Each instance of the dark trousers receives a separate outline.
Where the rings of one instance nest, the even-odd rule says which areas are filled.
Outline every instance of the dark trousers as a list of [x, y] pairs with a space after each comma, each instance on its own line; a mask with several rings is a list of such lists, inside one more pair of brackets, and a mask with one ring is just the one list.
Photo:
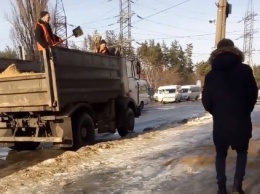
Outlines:
[[[43, 53], [43, 51], [39, 51], [39, 61], [43, 62], [44, 58]], [[49, 49], [46, 49], [46, 56], [47, 60], [50, 60], [51, 56], [50, 51]]]
[[[44, 58], [43, 51], [39, 51], [39, 61], [41, 65], [41, 72], [44, 72]], [[46, 56], [47, 60], [50, 60], [51, 57], [49, 49], [46, 49]]]
[[[225, 175], [226, 167], [226, 159], [229, 146], [215, 146], [216, 148], [216, 158], [215, 165], [217, 174], [217, 178], [216, 176], [219, 185], [225, 185], [226, 183], [226, 173]], [[234, 179], [238, 181], [243, 181], [245, 174], [246, 167], [247, 161], [247, 149], [235, 149], [237, 153], [236, 164]]]

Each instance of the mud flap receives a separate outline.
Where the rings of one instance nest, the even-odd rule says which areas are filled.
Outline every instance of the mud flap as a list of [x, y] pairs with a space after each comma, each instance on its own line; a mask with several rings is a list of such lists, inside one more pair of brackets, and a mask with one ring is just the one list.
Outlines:
[[58, 118], [54, 121], [50, 122], [50, 126], [52, 134], [52, 136], [57, 137], [63, 138], [63, 142], [61, 143], [54, 143], [55, 146], [60, 147], [72, 147], [73, 143], [72, 125], [71, 121], [71, 117], [65, 116], [64, 117], [60, 117]]

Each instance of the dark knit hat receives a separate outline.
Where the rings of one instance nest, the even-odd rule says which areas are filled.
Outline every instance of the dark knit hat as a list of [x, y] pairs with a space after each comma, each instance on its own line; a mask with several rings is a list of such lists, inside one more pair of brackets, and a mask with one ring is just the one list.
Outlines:
[[47, 11], [42, 11], [40, 14], [40, 18], [41, 18], [47, 15], [48, 14], [50, 13]]
[[107, 44], [105, 40], [103, 38], [100, 43], [101, 44]]
[[222, 39], [222, 41], [221, 39], [217, 45], [217, 49], [225, 47], [233, 47], [234, 49], [235, 46], [233, 41], [229, 39]]

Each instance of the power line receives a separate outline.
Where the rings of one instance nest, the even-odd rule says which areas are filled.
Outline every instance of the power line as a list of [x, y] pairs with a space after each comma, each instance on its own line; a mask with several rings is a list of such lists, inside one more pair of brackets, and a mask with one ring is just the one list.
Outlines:
[[[166, 38], [170, 38], [168, 37], [172, 38], [174, 37], [179, 38], [183, 38], [194, 37], [207, 36], [211, 35], [215, 35], [215, 33], [207, 33], [192, 35], [182, 36], [178, 36], [167, 34], [162, 33], [150, 30], [148, 31], [151, 32], [152, 32], [166, 36], [169, 36]], [[227, 32], [227, 34], [230, 34], [242, 32], [243, 31], [231, 31]], [[146, 31], [147, 33], [147, 29], [143, 29], [138, 27], [132, 27], [139, 30]]]
[[[176, 14], [171, 13], [171, 16], [179, 16], [183, 18], [186, 18], [192, 20], [203, 21], [207, 21], [207, 22], [210, 20], [202, 18], [190, 17], [186, 15]], [[139, 19], [146, 19], [144, 18], [143, 18], [140, 16], [139, 15]]]
[[[105, 0], [107, 1], [99, 2], [95, 5], [107, 4], [106, 3], [112, 2], [112, 0]], [[73, 5], [80, 5], [82, 7], [83, 6], [82, 3], [78, 4], [74, 2], [73, 4], [68, 3], [70, 4], [66, 4], [67, 7], [71, 7]], [[86, 0], [84, 3], [87, 2]]]
[[134, 5], [142, 6], [142, 10], [143, 8], [155, 11], [158, 11], [158, 9], [154, 8], [151, 7], [143, 4], [142, 5], [139, 3], [133, 2]]
[[[116, 25], [118, 23], [112, 23], [105, 25], [96, 27], [92, 28], [94, 27], [89, 27], [87, 26], [81, 28], [84, 29], [86, 28], [89, 29], [98, 30], [109, 27]], [[119, 30], [119, 28], [118, 28], [116, 29], [112, 30], [115, 31]]]
[[[166, 34], [162, 34], [160, 35], [165, 35], [165, 37], [151, 38], [135, 39], [135, 41], [149, 40], [153, 39], [154, 40], [158, 40], [171, 39], [176, 38], [174, 39], [183, 38], [199, 40], [210, 40], [208, 39], [200, 39], [198, 38], [196, 39], [196, 37], [201, 37], [215, 35], [215, 33], [206, 33], [204, 34], [189, 35], [185, 36], [178, 36]], [[237, 33], [238, 32], [242, 32], [240, 31], [229, 31], [231, 32], [227, 32], [227, 34]], [[148, 30], [138, 28], [141, 30], [147, 31]], [[74, 41], [77, 42], [84, 42], [83, 40], [81, 41]], [[140, 34], [143, 35], [150, 35], [148, 34]], [[150, 32], [152, 32], [151, 30]]]
[[[177, 29], [189, 31], [198, 32], [202, 32], [204, 31], [199, 31], [197, 30], [184, 28], [171, 25], [159, 22], [148, 19], [144, 19], [147, 21], [161, 25], [171, 27]], [[137, 17], [139, 17], [138, 14]]]
[[[204, 15], [215, 16], [215, 15], [210, 13], [206, 13], [202, 12], [189, 9], [184, 8], [180, 8], [178, 9], [185, 10], [191, 12], [201, 14], [199, 15]], [[137, 3], [139, 4], [135, 3], [137, 5], [143, 6], [141, 7], [144, 8], [148, 8], [152, 10], [159, 10], [157, 9], [143, 4]], [[160, 0], [160, 3], [162, 3], [168, 6], [169, 6], [173, 5], [168, 3], [162, 2], [162, 0]], [[172, 16], [172, 13], [171, 14]]]
[[[147, 36], [161, 36], [161, 34], [149, 33], [141, 33], [133, 32], [132, 34], [140, 35]], [[173, 35], [168, 35], [171, 36]]]
[[[171, 6], [165, 9], [159, 11], [153, 14], [143, 17], [142, 18], [142, 19], [137, 20], [133, 22], [130, 23], [132, 24], [137, 23], [145, 19], [147, 19], [154, 16], [169, 10], [173, 8], [177, 7], [190, 1], [192, 0], [186, 0], [182, 2]], [[116, 30], [120, 29], [118, 28], [114, 29]]]
[[[176, 14], [171, 13], [171, 15], [177, 16], [181, 16], [182, 18], [186, 18], [194, 20], [203, 21], [207, 21], [207, 22], [210, 20], [203, 18], [190, 17], [186, 15]], [[197, 13], [203, 15], [213, 16], [213, 14], [210, 14], [196, 11], [188, 9], [182, 8], [178, 8], [184, 10], [191, 12]], [[146, 8], [148, 8], [154, 10], [158, 10], [158, 9], [150, 7], [151, 6], [143, 5], [143, 7]], [[238, 21], [228, 21], [228, 23], [236, 23], [237, 25]], [[166, 5], [172, 5], [170, 4], [166, 3], [168, 4]], [[135, 5], [139, 5], [142, 6], [142, 5], [138, 4]]]
[[154, 16], [169, 10], [173, 8], [177, 7], [190, 1], [192, 0], [186, 0], [182, 2], [174, 5], [162, 10], [155, 13], [147, 16], [143, 18], [136, 21], [132, 22], [132, 24], [142, 21], [143, 19], [147, 19]]
[[107, 20], [119, 17], [119, 15], [112, 16], [104, 18], [101, 18], [104, 16], [110, 13], [116, 9], [114, 8], [112, 8], [112, 9], [100, 16], [101, 17], [96, 18], [96, 20], [93, 20], [89, 22], [83, 23], [82, 22], [83, 25], [88, 24], [89, 24], [93, 23]]
[[[149, 32], [153, 32], [157, 34], [158, 36], [158, 34], [166, 36], [173, 36], [168, 34], [162, 33], [157, 31], [149, 30]], [[132, 28], [143, 31], [147, 32], [147, 29], [143, 29], [138, 27], [132, 26]]]
[[116, 18], [120, 15], [115, 15], [117, 16], [113, 16], [101, 19], [97, 20], [95, 20], [88, 22], [82, 24], [85, 25], [98, 22], [107, 20], [115, 18]]

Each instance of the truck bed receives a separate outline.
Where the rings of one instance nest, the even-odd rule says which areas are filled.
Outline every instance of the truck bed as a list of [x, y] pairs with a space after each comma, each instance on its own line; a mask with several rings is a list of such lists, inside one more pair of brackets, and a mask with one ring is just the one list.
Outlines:
[[56, 79], [58, 100], [60, 108], [72, 103], [84, 102], [93, 103], [106, 102], [110, 99], [114, 98], [120, 95], [122, 90], [121, 85], [121, 70], [121, 58], [104, 55], [85, 52], [80, 51], [76, 50], [71, 50], [62, 48], [53, 49], [54, 62]]
[[121, 73], [121, 58], [91, 53], [63, 48], [55, 48], [52, 50], [53, 60], [45, 60], [45, 72], [40, 73], [42, 64], [28, 61], [0, 59], [0, 70], [1, 72], [11, 64], [14, 63], [20, 72], [36, 72], [6, 77], [0, 77], [0, 112], [18, 112], [41, 111], [59, 111], [67, 106], [82, 102], [93, 103], [100, 103], [109, 101], [109, 100], [122, 94]]

